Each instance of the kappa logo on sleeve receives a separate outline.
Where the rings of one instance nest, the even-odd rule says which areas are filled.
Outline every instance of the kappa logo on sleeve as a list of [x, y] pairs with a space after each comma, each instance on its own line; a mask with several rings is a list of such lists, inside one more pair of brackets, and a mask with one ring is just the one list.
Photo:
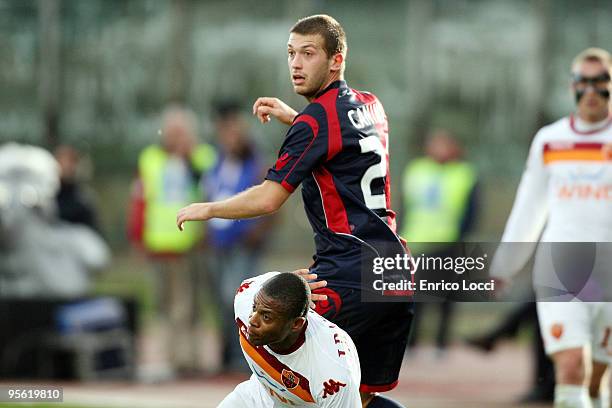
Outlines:
[[342, 299], [338, 293], [332, 289], [328, 288], [320, 288], [313, 291], [313, 293], [327, 296], [327, 300], [321, 300], [316, 302], [315, 307], [315, 311], [316, 313], [329, 319], [335, 317], [340, 311], [342, 307]]
[[286, 166], [290, 161], [292, 157], [288, 154], [290, 153], [284, 152], [278, 159], [274, 166], [275, 170], [280, 170]]
[[345, 387], [347, 385], [345, 384], [331, 379], [328, 381], [323, 383], [324, 391], [324, 393], [322, 397], [324, 399], [339, 392], [341, 387]]
[[236, 293], [236, 294], [241, 293], [245, 290], [249, 288], [252, 282], [253, 281], [244, 281], [237, 290]]

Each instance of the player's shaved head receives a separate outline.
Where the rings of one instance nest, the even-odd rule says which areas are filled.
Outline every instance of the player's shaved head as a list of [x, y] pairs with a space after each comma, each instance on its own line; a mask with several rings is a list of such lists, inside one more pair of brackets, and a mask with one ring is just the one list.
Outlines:
[[284, 314], [287, 319], [294, 319], [300, 317], [305, 317], [308, 311], [310, 299], [310, 290], [305, 280], [298, 275], [288, 272], [284, 272], [270, 279], [262, 286], [261, 290], [269, 299], [278, 303], [281, 308], [280, 312]]
[[302, 35], [311, 35], [318, 34], [322, 36], [324, 40], [324, 48], [326, 53], [329, 58], [339, 53], [346, 56], [347, 46], [346, 35], [341, 25], [331, 16], [321, 14], [307, 17], [301, 19], [291, 28], [290, 33], [294, 33]]

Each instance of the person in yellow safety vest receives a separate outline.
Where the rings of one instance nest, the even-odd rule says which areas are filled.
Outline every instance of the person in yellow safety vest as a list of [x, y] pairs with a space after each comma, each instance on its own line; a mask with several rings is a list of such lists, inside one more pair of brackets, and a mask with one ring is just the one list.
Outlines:
[[[427, 137], [425, 148], [426, 156], [414, 160], [407, 165], [403, 174], [402, 187], [404, 209], [401, 236], [407, 240], [413, 256], [424, 254], [428, 256], [452, 256], [452, 247], [447, 244], [461, 241], [474, 224], [477, 207], [477, 173], [473, 165], [462, 159], [462, 146], [449, 130], [436, 130]], [[443, 353], [447, 345], [452, 311], [452, 302], [444, 301], [441, 304], [441, 315], [436, 342], [439, 354]], [[418, 323], [421, 319], [422, 305], [415, 303], [415, 318], [411, 346], [415, 346]]]
[[426, 143], [426, 156], [416, 159], [407, 165], [403, 174], [402, 187], [404, 206], [404, 220], [401, 234], [411, 245], [411, 252], [429, 251], [432, 246], [426, 243], [446, 243], [459, 241], [472, 226], [474, 219], [477, 178], [477, 174], [473, 165], [462, 159], [462, 149], [457, 140], [447, 130], [439, 130], [432, 133]]
[[198, 300], [200, 273], [190, 252], [204, 238], [202, 225], [191, 224], [189, 229], [182, 233], [177, 230], [174, 221], [176, 212], [185, 205], [202, 197], [200, 177], [215, 164], [216, 152], [209, 144], [197, 144], [197, 119], [192, 111], [173, 105], [165, 110], [162, 119], [162, 143], [148, 146], [141, 152], [138, 162], [138, 178], [133, 189], [129, 225], [129, 237], [147, 253], [155, 269], [156, 275], [156, 301], [161, 319], [162, 333], [165, 351], [170, 364], [168, 374], [198, 371], [199, 358], [195, 332], [199, 324]]

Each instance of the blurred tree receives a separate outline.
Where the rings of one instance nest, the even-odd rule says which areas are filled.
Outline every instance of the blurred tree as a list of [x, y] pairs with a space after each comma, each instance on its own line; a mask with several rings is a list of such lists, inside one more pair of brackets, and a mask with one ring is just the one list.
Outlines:
[[169, 101], [179, 103], [185, 103], [187, 98], [188, 90], [190, 84], [191, 70], [192, 66], [191, 61], [192, 49], [191, 51], [193, 3], [192, 0], [173, 0], [172, 5], [172, 26], [171, 43], [169, 47], [170, 55], [170, 78]]
[[409, 134], [421, 141], [423, 137], [428, 131], [431, 124], [431, 118], [433, 111], [434, 97], [432, 84], [427, 73], [430, 68], [427, 64], [431, 45], [430, 32], [428, 28], [433, 23], [434, 15], [434, 3], [427, 1], [408, 1], [406, 5], [406, 34], [407, 38], [405, 50], [405, 57], [407, 82], [410, 92], [406, 92], [407, 103], [411, 108], [405, 118], [409, 124]]
[[546, 92], [547, 83], [551, 73], [549, 62], [554, 54], [552, 36], [552, 0], [541, 0], [534, 3], [535, 13], [537, 20], [537, 35], [534, 70], [535, 68], [535, 79], [534, 112], [532, 128], [532, 134], [549, 122], [546, 113], [546, 99], [548, 96]]
[[38, 0], [38, 6], [40, 30], [39, 34], [40, 36], [39, 89], [39, 99], [41, 104], [44, 121], [44, 132], [45, 136], [44, 141], [49, 147], [56, 147], [59, 143], [60, 105], [61, 74], [60, 57], [60, 14], [61, 0]]

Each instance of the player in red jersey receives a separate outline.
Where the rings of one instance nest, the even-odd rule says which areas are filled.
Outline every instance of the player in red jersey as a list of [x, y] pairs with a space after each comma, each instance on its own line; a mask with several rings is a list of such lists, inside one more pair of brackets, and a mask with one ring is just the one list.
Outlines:
[[305, 209], [314, 232], [316, 251], [311, 271], [329, 283], [323, 292], [330, 298], [325, 302], [319, 302], [317, 311], [346, 331], [352, 338], [359, 354], [362, 373], [360, 390], [364, 406], [371, 408], [402, 406], [376, 393], [391, 390], [396, 386], [412, 318], [412, 304], [407, 302], [362, 302], [362, 294], [374, 290], [361, 278], [365, 258], [400, 255], [406, 254], [404, 245], [395, 231], [395, 215], [391, 208], [388, 150], [388, 127], [385, 112], [378, 98], [372, 94], [351, 89], [344, 80], [344, 74], [347, 46], [344, 30], [337, 21], [327, 15], [316, 15], [299, 20], [291, 30], [287, 49], [289, 70], [294, 91], [311, 102], [300, 114], [277, 98], [259, 98], [252, 109], [263, 124], [273, 117], [290, 126], [275, 165], [270, 169], [263, 183], [223, 201], [193, 204], [181, 210], [176, 217], [179, 229], [185, 221], [218, 218], [250, 218], [272, 213], [280, 208], [294, 190], [301, 184]]

